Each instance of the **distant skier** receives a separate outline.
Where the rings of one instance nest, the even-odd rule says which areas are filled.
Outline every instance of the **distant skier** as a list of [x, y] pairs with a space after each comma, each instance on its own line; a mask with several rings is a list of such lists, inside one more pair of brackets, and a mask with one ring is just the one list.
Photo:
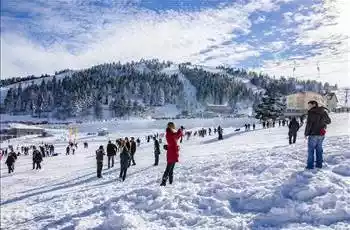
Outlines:
[[314, 155], [316, 151], [316, 168], [322, 168], [323, 158], [323, 149], [322, 145], [325, 138], [326, 131], [327, 125], [331, 123], [331, 120], [323, 107], [318, 107], [318, 103], [315, 101], [309, 101], [308, 104], [309, 108], [305, 131], [305, 138], [308, 138], [308, 150], [307, 169], [314, 169]]
[[179, 150], [178, 141], [181, 137], [183, 134], [183, 127], [176, 131], [175, 125], [173, 122], [169, 122], [167, 126], [166, 132], [167, 148], [167, 166], [162, 178], [162, 182], [160, 186], [166, 186], [166, 183], [169, 178], [169, 183], [172, 184], [173, 180], [173, 173], [174, 167], [179, 158]]
[[266, 122], [264, 121], [262, 122], [263, 128], [264, 130], [266, 127]]
[[115, 145], [110, 141], [109, 141], [107, 146], [107, 150], [108, 164], [108, 169], [112, 167], [114, 167], [114, 159], [116, 155], [117, 151], [117, 146]]
[[155, 137], [153, 138], [154, 142], [154, 151], [155, 161], [154, 166], [157, 166], [159, 162], [159, 156], [161, 152], [160, 151], [160, 145], [158, 139]]
[[130, 145], [130, 152], [131, 156], [130, 165], [132, 161], [133, 164], [131, 165], [136, 165], [135, 160], [135, 155], [137, 147], [136, 143], [133, 136], [132, 138], [131, 136]]
[[96, 154], [97, 170], [97, 176], [98, 178], [102, 178], [102, 175], [103, 161], [105, 153], [105, 152], [102, 145], [101, 145], [97, 151], [96, 149]]
[[70, 148], [69, 144], [66, 148], [66, 155], [69, 155], [70, 153]]
[[293, 117], [288, 127], [289, 127], [289, 134], [288, 132], [289, 138], [289, 144], [296, 143], [297, 133], [300, 127], [300, 126], [295, 117]]
[[253, 128], [253, 130], [255, 130], [256, 126], [254, 122], [252, 126]]
[[220, 125], [217, 130], [218, 130], [218, 140], [223, 140], [223, 130]]
[[6, 160], [6, 162], [5, 162], [8, 168], [8, 173], [11, 174], [9, 173], [14, 172], [14, 165], [17, 158], [16, 153], [12, 151], [13, 152], [10, 152]]
[[210, 127], [208, 130], [209, 135], [211, 135], [212, 129]]
[[120, 176], [119, 176], [122, 181], [124, 181], [126, 177], [127, 170], [129, 166], [131, 157], [129, 153], [130, 150], [128, 148], [126, 144], [126, 141], [122, 140], [121, 139], [120, 156]]
[[33, 146], [33, 170], [36, 169], [36, 170], [41, 169], [41, 163], [43, 159], [42, 154], [41, 155], [40, 151], [37, 150], [35, 146]]

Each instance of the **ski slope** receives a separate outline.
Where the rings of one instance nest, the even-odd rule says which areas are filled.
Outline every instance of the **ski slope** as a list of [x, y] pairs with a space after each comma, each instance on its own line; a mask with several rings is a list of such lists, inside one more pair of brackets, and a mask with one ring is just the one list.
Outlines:
[[[137, 165], [129, 168], [125, 182], [119, 182], [119, 161], [117, 158], [117, 166], [111, 169], [106, 169], [106, 158], [104, 163], [103, 178], [97, 180], [94, 151], [101, 144], [106, 144], [108, 137], [91, 137], [80, 134], [81, 142], [88, 140], [90, 149], [84, 150], [80, 145], [75, 155], [44, 158], [42, 171], [32, 171], [31, 157], [22, 156], [17, 160], [14, 174], [9, 175], [2, 160], [1, 165], [1, 229], [8, 229], [158, 229], [288, 229], [292, 230], [311, 229], [350, 229], [350, 150], [349, 146], [350, 130], [349, 114], [332, 114], [332, 123], [329, 127], [324, 146], [325, 167], [321, 170], [308, 171], [304, 170], [306, 159], [306, 145], [301, 130], [296, 144], [292, 146], [287, 145], [287, 127], [247, 132], [233, 132], [233, 128], [224, 129], [225, 139], [219, 142], [215, 136], [186, 140], [181, 144], [180, 161], [175, 167], [174, 183], [165, 187], [159, 187], [165, 164], [164, 151], [160, 157], [160, 166], [153, 167], [153, 144], [143, 141], [135, 156]], [[40, 139], [34, 138], [17, 141], [19, 143], [39, 143]], [[56, 142], [56, 149], [63, 154], [65, 146], [65, 142]], [[112, 135], [111, 139], [123, 135], [122, 131]]]

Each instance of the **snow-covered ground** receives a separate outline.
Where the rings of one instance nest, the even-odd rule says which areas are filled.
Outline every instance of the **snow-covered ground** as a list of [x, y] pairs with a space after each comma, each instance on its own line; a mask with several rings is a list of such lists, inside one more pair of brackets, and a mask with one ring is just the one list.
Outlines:
[[[349, 146], [350, 130], [349, 114], [332, 114], [333, 123], [329, 126], [324, 146], [325, 167], [321, 170], [305, 171], [306, 147], [301, 130], [296, 145], [288, 146], [286, 127], [250, 132], [234, 132], [232, 128], [225, 128], [225, 140], [218, 142], [214, 136], [185, 140], [181, 145], [180, 162], [176, 165], [174, 183], [165, 187], [159, 187], [162, 174], [165, 167], [165, 157], [162, 151], [160, 166], [153, 167], [153, 144], [143, 142], [135, 155], [137, 165], [130, 168], [125, 183], [118, 180], [119, 170], [118, 159], [116, 167], [103, 170], [103, 179], [96, 179], [94, 151], [101, 144], [106, 144], [108, 138], [129, 135], [121, 131], [109, 137], [90, 137], [80, 134], [80, 142], [86, 141], [90, 142], [89, 149], [82, 149], [81, 145], [75, 155], [44, 158], [42, 171], [32, 171], [31, 157], [21, 156], [16, 163], [15, 173], [9, 176], [2, 160], [1, 165], [1, 229], [174, 229], [350, 229], [350, 150]], [[27, 143], [35, 144], [40, 143], [41, 139], [31, 137], [17, 140], [13, 145]], [[64, 153], [65, 142], [55, 141], [57, 152]], [[55, 136], [45, 140], [47, 142], [56, 140], [67, 132], [57, 130]], [[135, 131], [134, 136], [141, 135], [139, 131]]]

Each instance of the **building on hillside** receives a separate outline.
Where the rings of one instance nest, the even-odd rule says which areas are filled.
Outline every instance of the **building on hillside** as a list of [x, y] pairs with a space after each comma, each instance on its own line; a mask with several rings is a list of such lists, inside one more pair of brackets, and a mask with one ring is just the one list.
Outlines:
[[335, 93], [328, 93], [324, 95], [324, 97], [326, 101], [327, 107], [329, 111], [335, 111], [335, 110], [338, 106], [338, 102], [339, 102], [337, 97]]
[[299, 93], [291, 94], [286, 97], [287, 106], [285, 114], [285, 116], [297, 116], [301, 115], [306, 114], [306, 113], [308, 109], [308, 102], [312, 100], [317, 101], [319, 105], [319, 106], [323, 106], [326, 107], [327, 103], [324, 97], [321, 95], [317, 93], [313, 92], [301, 92]]
[[0, 135], [1, 133], [0, 139], [3, 140], [9, 139], [11, 138], [15, 138], [28, 135], [43, 135], [43, 134], [45, 130], [44, 129], [39, 127], [26, 125], [22, 124], [1, 124], [1, 128]]
[[229, 106], [227, 104], [223, 105], [218, 105], [208, 104], [206, 108], [206, 111], [211, 112], [225, 114], [231, 114], [233, 111], [233, 109]]

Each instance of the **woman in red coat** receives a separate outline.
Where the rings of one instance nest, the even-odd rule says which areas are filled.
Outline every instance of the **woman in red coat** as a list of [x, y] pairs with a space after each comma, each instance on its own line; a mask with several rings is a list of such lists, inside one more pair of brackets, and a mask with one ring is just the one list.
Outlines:
[[166, 132], [167, 148], [167, 166], [165, 171], [163, 175], [161, 186], [165, 186], [168, 179], [169, 177], [169, 183], [172, 184], [173, 180], [173, 170], [176, 162], [178, 162], [179, 154], [179, 147], [177, 143], [180, 138], [181, 138], [183, 134], [182, 129], [183, 131], [183, 127], [177, 131], [176, 130], [175, 125], [173, 122], [169, 122], [167, 126]]

